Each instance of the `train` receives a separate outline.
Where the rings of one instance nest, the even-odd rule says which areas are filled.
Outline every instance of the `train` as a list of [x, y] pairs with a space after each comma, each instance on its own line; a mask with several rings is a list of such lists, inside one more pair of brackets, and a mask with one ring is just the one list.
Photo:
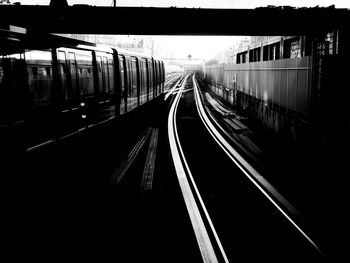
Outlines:
[[119, 116], [124, 115], [160, 96], [164, 90], [165, 72], [163, 61], [154, 57], [108, 47], [103, 47], [87, 42], [68, 38], [52, 34], [45, 35], [38, 33], [0, 29], [0, 135], [1, 153], [8, 155], [15, 152], [21, 151], [73, 134], [93, 125], [113, 119]]
[[248, 116], [262, 127], [278, 135], [283, 135], [295, 141], [300, 134], [304, 135], [316, 127], [322, 129], [333, 116], [337, 100], [337, 82], [340, 78], [341, 69], [339, 46], [339, 31], [335, 30], [323, 35], [311, 36], [295, 36], [251, 37], [250, 42], [248, 39], [236, 49], [226, 53], [221, 61], [214, 59], [206, 62], [202, 73], [209, 88], [241, 114]]

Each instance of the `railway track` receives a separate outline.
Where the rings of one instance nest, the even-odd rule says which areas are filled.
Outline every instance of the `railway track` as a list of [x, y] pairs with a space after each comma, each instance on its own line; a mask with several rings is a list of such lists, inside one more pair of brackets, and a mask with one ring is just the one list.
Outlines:
[[299, 224], [294, 218], [297, 212], [272, 185], [267, 182], [233, 147], [215, 121], [201, 103], [202, 96], [193, 76], [187, 78], [177, 92], [170, 110], [168, 121], [169, 142], [178, 180], [196, 238], [203, 262], [231, 262], [235, 261], [246, 262], [294, 262], [301, 259], [311, 262], [319, 262], [324, 260], [323, 254], [316, 244], [302, 229]]
[[[24, 222], [26, 231], [32, 229], [35, 221], [45, 222], [39, 232], [42, 239], [46, 240], [49, 248], [57, 247], [63, 255], [106, 255], [121, 258], [126, 262], [264, 262], [294, 262], [302, 258], [312, 263], [322, 258], [316, 246], [292, 224], [270, 199], [277, 203], [281, 203], [276, 194], [269, 198], [259, 189], [265, 187], [262, 179], [255, 175], [254, 179], [249, 179], [247, 175], [253, 168], [241, 169], [243, 157], [236, 157], [238, 166], [227, 151], [218, 144], [230, 144], [217, 136], [213, 138], [214, 131], [208, 131], [208, 126], [217, 126], [200, 103], [201, 95], [193, 76], [188, 75], [172, 79], [163, 100], [153, 110], [152, 117], [141, 116], [128, 120], [128, 125], [134, 122], [132, 132], [125, 130], [122, 137], [114, 136], [119, 126], [111, 126], [106, 137], [106, 129], [81, 137], [69, 137], [51, 158], [42, 150], [33, 150], [31, 159], [23, 161], [29, 164], [37, 159], [26, 171], [34, 172], [42, 160], [54, 166], [45, 165], [37, 179], [50, 178], [53, 167], [60, 167], [48, 184], [52, 188], [61, 187], [60, 193], [49, 191], [37, 196], [38, 200], [48, 200], [39, 207], [42, 214], [33, 215], [33, 222]], [[57, 200], [57, 212], [46, 209], [55, 196], [60, 196]], [[51, 229], [59, 228], [60, 232], [46, 237], [44, 227]], [[28, 233], [19, 233], [35, 245], [41, 242], [39, 238], [29, 239]], [[13, 183], [30, 191], [31, 183]], [[51, 223], [51, 218], [60, 218], [60, 223]], [[41, 254], [38, 248], [31, 250], [35, 254]], [[64, 151], [70, 144], [74, 151]], [[25, 215], [27, 210], [14, 215]], [[40, 181], [37, 188], [44, 184]], [[32, 209], [32, 203], [27, 209]]]

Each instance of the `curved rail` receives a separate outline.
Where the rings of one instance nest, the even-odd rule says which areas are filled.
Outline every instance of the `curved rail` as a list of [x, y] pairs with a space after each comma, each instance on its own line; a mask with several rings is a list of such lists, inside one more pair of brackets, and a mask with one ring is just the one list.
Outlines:
[[[218, 262], [217, 256], [216, 256], [213, 245], [211, 241], [195, 199], [194, 195], [191, 189], [191, 184], [195, 191], [196, 196], [200, 201], [201, 209], [205, 212], [208, 221], [215, 233], [215, 229], [213, 229], [210, 218], [209, 218], [203, 202], [200, 196], [183, 153], [179, 139], [176, 124], [176, 112], [185, 83], [188, 77], [187, 75], [184, 79], [174, 100], [169, 113], [168, 122], [168, 133], [171, 152], [181, 190], [192, 225], [201, 254], [203, 262], [207, 263], [212, 262]], [[226, 256], [224, 256], [226, 262], [228, 262]], [[190, 178], [190, 181], [186, 178]]]
[[[263, 176], [262, 176], [239, 154], [221, 134], [212, 123], [212, 121], [219, 125], [213, 118], [209, 119], [202, 103], [197, 83], [194, 75], [193, 78], [193, 84], [195, 96], [197, 110], [200, 117], [204, 125], [208, 131], [214, 139], [227, 155], [244, 174], [259, 190], [277, 209], [295, 228], [299, 232], [300, 232], [309, 243], [323, 256], [323, 252], [319, 248], [315, 242], [308, 236], [288, 214], [271, 196], [271, 194], [280, 202], [291, 212], [295, 213], [294, 209], [277, 191], [273, 186], [266, 181]], [[269, 190], [270, 194], [267, 192]]]
[[183, 75], [185, 76], [179, 77], [177, 75], [178, 79], [176, 82], [177, 83], [173, 85], [172, 88], [167, 91], [164, 99], [166, 101], [170, 96], [171, 95], [176, 91], [180, 89], [180, 88], [184, 83], [185, 78], [187, 78], [187, 76]]

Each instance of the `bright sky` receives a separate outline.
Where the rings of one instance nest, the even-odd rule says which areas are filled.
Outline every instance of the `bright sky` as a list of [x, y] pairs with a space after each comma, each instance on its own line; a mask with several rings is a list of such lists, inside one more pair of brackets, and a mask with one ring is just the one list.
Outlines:
[[220, 51], [233, 46], [234, 43], [239, 42], [242, 37], [240, 36], [180, 36], [155, 36], [154, 38], [164, 47], [168, 50], [172, 50], [174, 57], [182, 58], [186, 58], [190, 53], [193, 58], [210, 59], [214, 56]]
[[[165, 7], [174, 6], [178, 7], [215, 8], [253, 8], [261, 6], [273, 5], [280, 6], [286, 5], [298, 7], [313, 7], [318, 5], [321, 6], [329, 6], [334, 4], [336, 8], [350, 8], [350, 1], [348, 0], [275, 0], [190, 0], [160, 0], [116, 0], [118, 6], [152, 6]], [[78, 4], [86, 4], [100, 6], [111, 6], [114, 0], [67, 0], [69, 5]], [[10, 0], [11, 3], [18, 2], [24, 5], [48, 5], [51, 0]]]

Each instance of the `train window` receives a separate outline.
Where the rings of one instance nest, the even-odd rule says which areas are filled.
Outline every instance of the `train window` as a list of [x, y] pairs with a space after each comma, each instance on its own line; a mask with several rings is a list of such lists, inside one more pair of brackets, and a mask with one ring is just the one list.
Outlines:
[[92, 66], [92, 53], [89, 51], [85, 51], [79, 50], [79, 52], [77, 51], [75, 55], [76, 55], [76, 59], [79, 66], [80, 63], [81, 65]]
[[52, 64], [52, 55], [50, 50], [26, 50], [25, 53], [25, 57], [26, 61], [32, 64]]
[[294, 58], [299, 57], [301, 56], [300, 47], [300, 39], [299, 37], [297, 38], [288, 39], [284, 40], [283, 49], [283, 58]]
[[100, 73], [102, 70], [102, 60], [101, 56], [97, 56], [97, 63], [98, 61], [97, 66], [97, 71]]
[[272, 60], [276, 60], [280, 59], [280, 44], [279, 42], [277, 43], [272, 46], [271, 45], [270, 58]]
[[65, 51], [60, 51], [59, 49], [58, 54], [58, 60], [61, 61], [65, 61], [66, 57]]
[[85, 96], [89, 96], [93, 94], [94, 94], [94, 83], [92, 67], [92, 53], [89, 51], [84, 51], [80, 50], [75, 53], [77, 66], [79, 70], [78, 79], [80, 95]]
[[284, 40], [283, 51], [283, 56], [284, 60], [286, 58], [290, 58], [290, 41]]
[[261, 52], [261, 48], [260, 47], [258, 48], [254, 48], [256, 49], [249, 50], [249, 62], [256, 62], [260, 61]]
[[249, 62], [254, 62], [254, 50], [249, 50]]
[[26, 50], [25, 55], [27, 67], [28, 81], [29, 90], [35, 104], [47, 103], [52, 100], [52, 85], [53, 81], [51, 72], [52, 70], [52, 56], [51, 51], [39, 50]]
[[263, 59], [264, 61], [271, 60], [275, 60], [279, 59], [280, 48], [280, 43], [273, 43], [275, 44], [268, 45], [263, 47]]
[[269, 55], [270, 50], [270, 46], [268, 45], [266, 46], [264, 46], [263, 49], [263, 61], [265, 61], [269, 60], [270, 54]]
[[69, 59], [71, 61], [75, 61], [76, 60], [75, 53], [71, 52], [68, 53]]
[[291, 43], [291, 53], [290, 57], [293, 58], [300, 57], [301, 53], [300, 55], [300, 43], [299, 39], [296, 40]]
[[29, 88], [32, 93], [33, 99], [35, 104], [46, 103], [51, 101], [52, 94], [52, 82], [51, 73], [49, 76], [45, 67], [33, 67], [33, 74], [31, 75], [28, 71]]
[[12, 50], [10, 49], [3, 51], [3, 55], [0, 55], [0, 61], [2, 61], [1, 65], [2, 69], [2, 78], [1, 76], [3, 87], [1, 91], [1, 101], [0, 101], [2, 105], [7, 105], [11, 107], [10, 111], [11, 113], [8, 117], [11, 115], [13, 121], [22, 120], [25, 115], [25, 108], [31, 104], [32, 104], [32, 100], [31, 95], [28, 90], [27, 79], [26, 67], [24, 59], [24, 51], [20, 50], [17, 47]]
[[94, 94], [93, 75], [91, 69], [87, 68], [81, 68], [82, 72], [83, 73], [79, 75], [80, 93], [80, 95], [84, 96], [88, 96]]
[[237, 54], [237, 64], [247, 63], [246, 62], [246, 58], [248, 54], [248, 52], [247, 51]]
[[269, 60], [275, 60], [276, 50], [276, 46], [274, 45], [270, 45], [269, 48]]

